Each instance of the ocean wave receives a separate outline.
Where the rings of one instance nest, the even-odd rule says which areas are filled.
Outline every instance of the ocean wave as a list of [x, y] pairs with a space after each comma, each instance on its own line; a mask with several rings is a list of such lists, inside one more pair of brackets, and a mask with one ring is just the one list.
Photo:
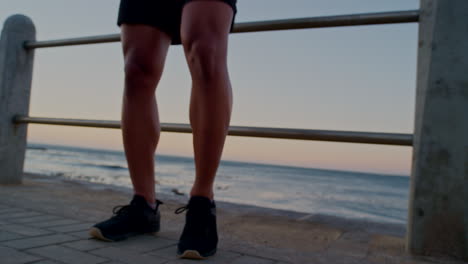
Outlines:
[[45, 151], [48, 149], [44, 147], [31, 146], [27, 146], [27, 149], [34, 150], [38, 150]]
[[[330, 215], [353, 218], [364, 218], [381, 222], [403, 223], [406, 221], [409, 177], [404, 176], [327, 170], [237, 162], [222, 162], [216, 180], [215, 189], [220, 200], [265, 207], [316, 214]], [[47, 145], [29, 145], [25, 165], [25, 171], [29, 172], [75, 180], [101, 183], [128, 188], [132, 187], [124, 152], [112, 152], [90, 149], [51, 146]], [[156, 160], [157, 168], [155, 175], [159, 182], [157, 188], [158, 192], [174, 195], [188, 195], [194, 180], [195, 169], [192, 158], [159, 155]], [[34, 147], [43, 147], [48, 151], [35, 150]]]
[[79, 163], [78, 165], [86, 167], [92, 167], [105, 169], [118, 170], [128, 170], [128, 168], [120, 165], [112, 164], [102, 164], [84, 163]]

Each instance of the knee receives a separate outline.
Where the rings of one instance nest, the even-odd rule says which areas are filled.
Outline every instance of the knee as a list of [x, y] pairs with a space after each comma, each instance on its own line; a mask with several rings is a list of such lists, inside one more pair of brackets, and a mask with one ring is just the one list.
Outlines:
[[189, 67], [193, 78], [199, 81], [209, 82], [221, 77], [227, 72], [226, 59], [226, 52], [224, 45], [220, 45], [218, 41], [208, 38], [204, 38], [202, 39], [188, 42], [185, 46], [185, 50]]
[[149, 94], [154, 93], [155, 88], [161, 77], [163, 69], [163, 65], [156, 65], [149, 60], [143, 60], [128, 58], [125, 63], [125, 96], [129, 97], [133, 97], [136, 95], [148, 96]]

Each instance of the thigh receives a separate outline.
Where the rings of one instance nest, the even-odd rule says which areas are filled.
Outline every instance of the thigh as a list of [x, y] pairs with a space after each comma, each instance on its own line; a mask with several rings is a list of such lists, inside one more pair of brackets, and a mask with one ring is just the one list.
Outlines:
[[224, 1], [214, 0], [194, 0], [196, 1], [191, 1], [185, 5], [182, 11], [181, 30], [181, 39], [185, 49], [188, 50], [190, 45], [196, 41], [203, 40], [209, 41], [212, 45], [216, 45], [218, 48], [223, 47], [227, 50], [227, 44], [228, 36], [230, 32], [234, 14], [233, 8]]
[[163, 67], [169, 46], [170, 46], [171, 40], [168, 34], [152, 26], [139, 24], [123, 24], [121, 27], [121, 34], [122, 44], [126, 67], [129, 64], [136, 65], [148, 73], [153, 73], [159, 70]]

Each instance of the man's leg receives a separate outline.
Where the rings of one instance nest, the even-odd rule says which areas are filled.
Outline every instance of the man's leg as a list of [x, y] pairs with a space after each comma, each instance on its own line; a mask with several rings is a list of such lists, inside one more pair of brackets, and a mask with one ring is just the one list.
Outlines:
[[190, 194], [192, 196], [202, 196], [213, 199], [213, 185], [215, 176], [220, 160], [230, 120], [232, 105], [232, 91], [227, 68], [227, 57], [228, 37], [234, 12], [231, 7], [225, 3], [218, 1], [194, 1], [187, 4], [184, 8], [182, 16], [181, 33], [181, 38], [192, 79], [192, 88], [190, 108], [190, 120], [193, 131], [193, 141], [196, 170], [196, 178]]
[[129, 205], [114, 208], [114, 215], [108, 220], [98, 223], [91, 228], [89, 232], [92, 237], [107, 241], [117, 241], [138, 234], [159, 232], [160, 226], [160, 214], [158, 208], [159, 202], [155, 201], [154, 182], [154, 155], [159, 136], [159, 123], [157, 107], [155, 97], [155, 89], [162, 74], [166, 54], [171, 41], [170, 37], [155, 28], [143, 25], [124, 25], [122, 27], [122, 39], [125, 62], [125, 86], [123, 98], [122, 117], [122, 131], [124, 146], [135, 195]]
[[192, 1], [184, 6], [182, 15], [181, 36], [187, 61], [192, 77], [192, 90], [190, 108], [190, 120], [193, 131], [193, 141], [195, 158], [196, 176], [194, 184], [190, 193], [191, 197], [187, 206], [186, 222], [178, 244], [178, 255], [183, 258], [201, 259], [216, 254], [218, 239], [216, 223], [215, 204], [213, 200], [213, 185], [215, 176], [220, 160], [229, 124], [232, 105], [232, 92], [227, 69], [227, 51], [228, 37], [233, 15], [233, 9], [225, 3], [217, 1]]
[[170, 37], [156, 28], [144, 25], [124, 25], [122, 27], [122, 41], [125, 64], [125, 86], [123, 98], [122, 117], [122, 134], [126, 157], [135, 194], [145, 197], [146, 201], [151, 204], [155, 204], [154, 154], [159, 139], [160, 127], [155, 92], [156, 87], [162, 74], [167, 51], [171, 41]]

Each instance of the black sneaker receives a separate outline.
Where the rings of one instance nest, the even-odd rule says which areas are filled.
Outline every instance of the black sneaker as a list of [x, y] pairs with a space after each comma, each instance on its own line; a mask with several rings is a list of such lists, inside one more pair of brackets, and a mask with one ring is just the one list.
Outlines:
[[185, 227], [184, 228], [178, 244], [178, 256], [182, 258], [197, 259], [202, 259], [216, 254], [218, 239], [216, 221], [216, 208], [215, 203], [206, 197], [194, 196], [189, 201], [188, 205], [180, 208], [175, 211], [177, 215], [187, 210]]
[[111, 242], [125, 239], [139, 234], [152, 233], [158, 232], [160, 228], [160, 214], [158, 208], [162, 202], [156, 199], [156, 209], [153, 210], [147, 203], [144, 197], [135, 194], [129, 205], [114, 207], [113, 212], [114, 215], [109, 219], [95, 225], [90, 229], [89, 234], [93, 237], [105, 241]]

